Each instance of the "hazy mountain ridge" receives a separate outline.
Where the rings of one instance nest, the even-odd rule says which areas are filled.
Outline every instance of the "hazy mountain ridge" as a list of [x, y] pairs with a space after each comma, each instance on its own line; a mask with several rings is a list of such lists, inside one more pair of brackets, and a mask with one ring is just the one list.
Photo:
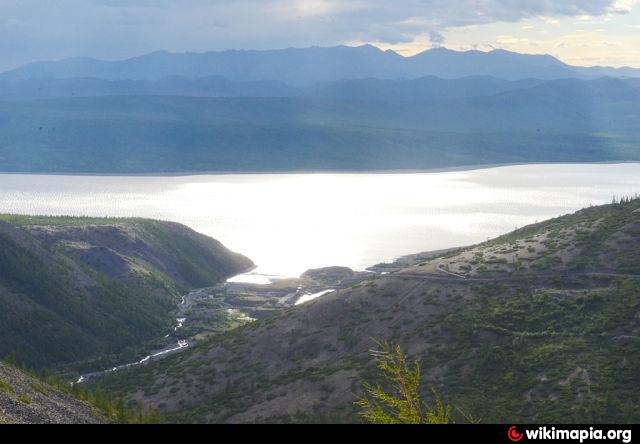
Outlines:
[[35, 368], [59, 366], [98, 358], [98, 366], [104, 365], [118, 355], [135, 352], [145, 341], [155, 340], [171, 329], [174, 323], [173, 314], [181, 297], [187, 290], [216, 284], [228, 276], [239, 273], [252, 265], [248, 259], [229, 251], [217, 242], [178, 224], [132, 219], [39, 218], [2, 215], [0, 223], [0, 299], [3, 309], [0, 313], [3, 328], [0, 334], [0, 357], [14, 353], [19, 363]]
[[640, 326], [637, 314], [640, 307], [640, 200], [586, 209], [573, 214], [533, 225], [488, 242], [443, 256], [341, 291], [217, 337], [181, 355], [136, 370], [109, 377], [102, 385], [147, 405], [162, 409], [174, 422], [259, 422], [263, 421], [334, 422], [358, 421], [354, 402], [363, 382], [375, 380], [375, 369], [369, 353], [373, 338], [397, 342], [414, 358], [423, 359], [425, 386], [433, 386], [458, 406], [487, 422], [636, 422], [640, 415], [635, 399], [638, 395], [637, 368], [640, 363]]
[[29, 64], [1, 74], [0, 79], [14, 79], [94, 77], [112, 80], [155, 80], [174, 75], [189, 77], [220, 76], [242, 81], [276, 80], [295, 85], [303, 85], [347, 79], [368, 78], [390, 79], [423, 77], [431, 75], [446, 78], [457, 78], [471, 76], [490, 76], [513, 80], [529, 78], [550, 79], [577, 77], [583, 78], [620, 75], [640, 77], [640, 70], [631, 68], [616, 69], [603, 67], [586, 68], [570, 66], [549, 55], [528, 55], [499, 50], [489, 52], [473, 51], [460, 52], [441, 48], [434, 48], [410, 57], [404, 57], [392, 51], [384, 51], [369, 45], [355, 47], [340, 46], [324, 48], [318, 47], [261, 51], [251, 50], [196, 53], [172, 53], [160, 51], [120, 61], [103, 61], [84, 57], [51, 62], [38, 62]]
[[632, 79], [603, 78], [588, 80], [575, 79], [543, 80], [531, 78], [514, 81], [505, 80], [487, 76], [475, 76], [456, 79], [445, 79], [433, 76], [410, 79], [389, 80], [372, 78], [343, 80], [296, 87], [275, 81], [237, 81], [217, 76], [193, 78], [173, 76], [156, 80], [119, 80], [113, 81], [95, 78], [42, 79], [18, 80], [0, 80], [0, 99], [11, 100], [23, 100], [112, 96], [176, 96], [222, 98], [305, 98], [374, 101], [431, 102], [441, 100], [489, 96], [511, 91], [523, 91], [537, 87], [543, 90], [561, 82], [576, 88], [582, 88], [586, 91], [600, 87], [603, 94], [607, 92], [605, 84], [625, 88], [634, 94], [640, 85]]
[[281, 82], [269, 81], [242, 82], [230, 80], [221, 76], [200, 77], [191, 79], [183, 76], [171, 76], [156, 80], [108, 80], [97, 78], [35, 79], [23, 80], [0, 80], [0, 98], [20, 100], [58, 98], [88, 97], [122, 95], [157, 95], [211, 97], [287, 97], [299, 95], [298, 90]]
[[32, 64], [0, 76], [0, 172], [137, 173], [259, 171], [353, 171], [423, 169], [509, 163], [627, 161], [640, 159], [637, 142], [640, 125], [640, 79], [611, 77], [627, 71], [571, 67], [550, 56], [517, 54], [502, 50], [457, 52], [438, 47], [408, 58], [367, 45], [360, 47], [309, 48], [268, 51], [235, 51], [175, 54], [159, 52], [117, 62], [95, 61], [87, 58]]

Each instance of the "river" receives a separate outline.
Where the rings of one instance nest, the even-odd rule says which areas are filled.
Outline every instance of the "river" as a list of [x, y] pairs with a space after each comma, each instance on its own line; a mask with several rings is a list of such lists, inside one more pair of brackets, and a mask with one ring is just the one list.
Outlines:
[[176, 322], [172, 332], [168, 333], [164, 338], [166, 339], [173, 336], [176, 342], [172, 343], [161, 349], [153, 351], [143, 358], [133, 362], [117, 365], [108, 369], [89, 373], [79, 376], [75, 383], [78, 384], [85, 382], [90, 379], [95, 377], [102, 376], [118, 371], [138, 366], [154, 360], [160, 359], [169, 355], [183, 350], [187, 348], [191, 345], [188, 340], [180, 337], [180, 331], [187, 322], [186, 314], [190, 307], [197, 301], [203, 298], [207, 297], [207, 289], [198, 289], [192, 291], [183, 297], [177, 308], [176, 315]]

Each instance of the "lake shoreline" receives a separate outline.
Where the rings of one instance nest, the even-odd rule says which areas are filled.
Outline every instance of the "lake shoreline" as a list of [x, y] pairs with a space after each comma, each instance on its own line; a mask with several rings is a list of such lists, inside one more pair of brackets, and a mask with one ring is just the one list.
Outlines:
[[341, 174], [278, 174], [165, 177], [129, 176], [0, 175], [0, 213], [34, 215], [126, 218], [131, 217], [178, 222], [219, 241], [233, 251], [243, 252], [258, 265], [253, 274], [296, 277], [310, 269], [338, 265], [361, 271], [382, 262], [392, 262], [403, 256], [477, 243], [519, 227], [572, 212], [584, 207], [610, 202], [613, 196], [632, 196], [640, 192], [640, 162], [614, 162], [605, 164], [533, 164], [479, 168], [462, 172], [375, 173]]
[[425, 174], [472, 171], [517, 166], [525, 166], [529, 165], [544, 166], [571, 165], [607, 165], [640, 164], [640, 160], [614, 160], [610, 161], [580, 162], [573, 161], [563, 162], [522, 162], [466, 165], [420, 169], [359, 170], [285, 170], [251, 171], [242, 170], [234, 171], [214, 171], [159, 172], [137, 173], [82, 172], [18, 172], [12, 171], [6, 172], [0, 171], [0, 175], [30, 176], [95, 177], [115, 177], [184, 178], [202, 176], [251, 176], [274, 175], [387, 175], [414, 174]]

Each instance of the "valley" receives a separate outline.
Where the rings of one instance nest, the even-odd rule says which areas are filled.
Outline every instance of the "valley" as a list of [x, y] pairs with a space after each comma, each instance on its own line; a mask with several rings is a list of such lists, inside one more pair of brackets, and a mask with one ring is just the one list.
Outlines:
[[[190, 347], [217, 334], [229, 331], [267, 317], [283, 309], [304, 303], [326, 294], [375, 278], [376, 272], [355, 272], [345, 267], [328, 267], [324, 269], [308, 270], [300, 278], [276, 279], [269, 284], [259, 284], [226, 282], [213, 287], [194, 290], [183, 296], [175, 312], [176, 323], [172, 331], [152, 343], [155, 347], [159, 347], [137, 361], [113, 366], [101, 371], [94, 371], [79, 375], [75, 384], [83, 384], [112, 373], [122, 371], [161, 360], [171, 355], [185, 351]], [[144, 350], [144, 344], [140, 344], [139, 350]]]
[[[40, 2], [8, 0], [0, 9], [0, 120], [0, 424], [265, 424], [509, 424], [507, 439], [518, 442], [536, 424], [640, 424], [640, 66], [638, 60], [640, 10], [637, 1], [559, 2], [380, 2], [364, 1], [157, 2]], [[612, 430], [625, 444], [632, 430]], [[472, 428], [470, 439], [483, 439], [481, 426]]]
[[3, 339], [0, 345], [0, 356], [13, 356], [18, 363], [31, 368], [84, 369], [103, 368], [118, 357], [134, 357], [143, 343], [151, 346], [174, 325], [172, 315], [183, 293], [189, 289], [215, 284], [254, 265], [250, 260], [227, 249], [218, 242], [178, 224], [138, 219], [40, 217], [1, 215], [0, 220], [0, 268], [0, 296], [4, 308], [0, 313], [3, 329]]
[[[167, 422], [250, 423], [261, 422], [361, 422], [354, 404], [364, 381], [375, 380], [375, 366], [368, 353], [378, 339], [400, 344], [410, 357], [424, 362], [424, 387], [434, 387], [458, 408], [487, 422], [536, 421], [634, 421], [640, 414], [635, 407], [636, 371], [640, 361], [638, 312], [640, 288], [640, 199], [624, 199], [617, 203], [593, 207], [525, 227], [475, 245], [410, 255], [360, 273], [343, 266], [309, 270], [297, 278], [277, 279], [266, 285], [225, 279], [251, 269], [252, 262], [179, 225], [141, 219], [101, 219], [2, 215], [5, 244], [21, 248], [26, 256], [43, 271], [35, 276], [64, 278], [65, 269], [49, 269], [48, 255], [55, 255], [59, 266], [73, 267], [92, 289], [96, 280], [110, 278], [130, 289], [142, 273], [163, 273], [169, 303], [157, 315], [167, 323], [141, 340], [128, 340], [129, 354], [102, 354], [101, 359], [60, 361], [56, 371], [83, 388], [123, 398], [130, 408], [157, 412]], [[196, 240], [202, 251], [199, 261], [181, 256], [180, 244]], [[28, 343], [41, 358], [56, 349], [49, 344], [39, 350], [37, 341]], [[5, 277], [4, 284], [26, 295], [29, 288]], [[28, 348], [14, 349], [13, 357], [29, 364]], [[55, 342], [68, 348], [69, 341], [60, 335]], [[84, 327], [67, 313], [68, 322]], [[78, 333], [77, 338], [91, 338], [90, 333]]]
[[639, 415], [635, 405], [639, 328], [637, 312], [639, 284], [638, 229], [640, 222], [640, 200], [590, 208], [528, 227], [470, 248], [452, 252], [355, 285], [297, 307], [289, 307], [250, 324], [213, 336], [181, 354], [131, 371], [113, 375], [99, 382], [100, 386], [163, 412], [171, 421], [198, 422], [358, 422], [353, 402], [363, 380], [371, 380], [373, 369], [368, 350], [374, 345], [371, 338], [393, 341], [424, 362], [426, 381], [464, 409], [489, 422], [530, 421], [632, 421]]

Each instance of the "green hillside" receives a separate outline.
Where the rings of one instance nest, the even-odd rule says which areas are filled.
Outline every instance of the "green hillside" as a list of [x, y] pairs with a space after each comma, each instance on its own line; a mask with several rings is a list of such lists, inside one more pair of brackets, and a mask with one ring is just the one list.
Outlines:
[[114, 357], [135, 353], [144, 342], [157, 338], [169, 330], [174, 322], [172, 315], [182, 294], [190, 289], [212, 285], [251, 266], [250, 260], [228, 250], [218, 242], [177, 224], [147, 220], [131, 219], [36, 218], [20, 216], [0, 216], [0, 304], [4, 308], [0, 312], [0, 356], [12, 355], [22, 364], [33, 368], [54, 367], [83, 362], [92, 367], [112, 364]]

